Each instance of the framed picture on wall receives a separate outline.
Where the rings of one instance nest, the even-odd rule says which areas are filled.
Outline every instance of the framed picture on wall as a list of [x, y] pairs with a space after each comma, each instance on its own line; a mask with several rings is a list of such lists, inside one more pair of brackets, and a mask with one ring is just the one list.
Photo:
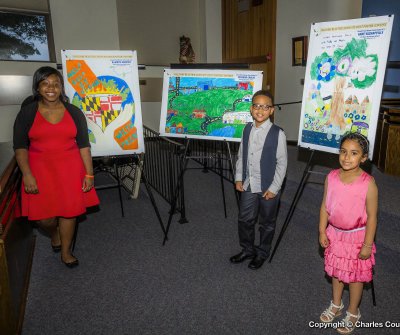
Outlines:
[[54, 43], [52, 33], [50, 16], [46, 13], [37, 12], [4, 11], [0, 11], [0, 60], [23, 61], [28, 61], [55, 62], [55, 56]]
[[307, 59], [308, 37], [306, 36], [300, 36], [302, 37], [298, 37], [292, 38], [292, 66], [305, 66], [306, 64]]

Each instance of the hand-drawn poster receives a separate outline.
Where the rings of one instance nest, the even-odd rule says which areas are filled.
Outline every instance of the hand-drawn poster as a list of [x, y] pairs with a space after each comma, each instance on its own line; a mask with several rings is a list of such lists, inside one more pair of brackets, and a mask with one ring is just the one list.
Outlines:
[[240, 141], [243, 129], [246, 123], [251, 121], [250, 108], [253, 93], [261, 89], [262, 83], [262, 71], [203, 70], [177, 70], [164, 70], [163, 92], [160, 125], [160, 134], [164, 136], [181, 137], [216, 140]]
[[359, 19], [311, 24], [310, 41], [305, 78], [298, 142], [299, 146], [330, 152], [337, 153], [342, 135], [348, 131], [361, 133], [369, 138], [370, 144], [369, 158], [372, 158], [378, 115], [392, 27], [393, 16], [382, 16]]
[[63, 50], [62, 55], [63, 70], [66, 92], [72, 104], [80, 108], [85, 115], [87, 120], [92, 156], [105, 156], [124, 155], [144, 152], [144, 147], [138, 73], [136, 51], [93, 51]]

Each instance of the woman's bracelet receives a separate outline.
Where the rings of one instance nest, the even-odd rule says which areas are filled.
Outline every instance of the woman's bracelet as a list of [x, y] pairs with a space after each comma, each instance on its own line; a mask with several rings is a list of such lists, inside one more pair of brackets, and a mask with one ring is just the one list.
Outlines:
[[85, 177], [92, 179], [94, 179], [94, 176], [92, 175], [86, 174]]
[[372, 245], [368, 245], [363, 242], [362, 245], [368, 248], [372, 248], [374, 246]]

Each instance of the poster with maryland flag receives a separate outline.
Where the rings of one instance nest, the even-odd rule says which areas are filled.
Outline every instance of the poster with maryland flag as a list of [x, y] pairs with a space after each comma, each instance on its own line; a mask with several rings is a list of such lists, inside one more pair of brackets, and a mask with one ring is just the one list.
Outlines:
[[85, 114], [88, 126], [89, 138], [93, 157], [123, 155], [144, 152], [144, 146], [137, 61], [136, 51], [95, 51], [73, 50], [62, 50], [62, 57], [63, 73], [66, 93], [72, 103], [80, 109]]

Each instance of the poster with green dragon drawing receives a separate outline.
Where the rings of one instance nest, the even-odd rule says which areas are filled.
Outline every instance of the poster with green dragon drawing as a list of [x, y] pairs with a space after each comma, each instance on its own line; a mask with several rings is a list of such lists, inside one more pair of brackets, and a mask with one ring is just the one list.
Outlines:
[[370, 148], [369, 157], [372, 158], [378, 115], [392, 27], [393, 16], [382, 16], [351, 20], [319, 23], [315, 23], [311, 26], [309, 50], [305, 78], [298, 142], [299, 146], [330, 152], [337, 153], [342, 135], [348, 131], [362, 133], [370, 140]]
[[205, 70], [192, 69], [188, 70], [175, 70], [167, 69], [164, 73], [163, 92], [160, 122], [160, 134], [164, 136], [217, 140], [240, 141], [243, 129], [246, 123], [252, 121], [250, 110], [252, 95], [262, 87], [262, 71]]

